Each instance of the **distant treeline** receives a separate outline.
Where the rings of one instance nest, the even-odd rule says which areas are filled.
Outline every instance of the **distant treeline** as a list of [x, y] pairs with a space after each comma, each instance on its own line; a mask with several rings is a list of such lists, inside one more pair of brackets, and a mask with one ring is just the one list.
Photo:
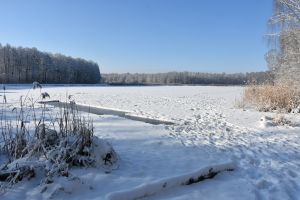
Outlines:
[[97, 63], [79, 58], [75, 58], [69, 57], [59, 54], [53, 54], [39, 51], [35, 48], [24, 48], [20, 47], [16, 48], [9, 45], [3, 46], [0, 43], [0, 83], [30, 83], [36, 81], [43, 83], [98, 83], [100, 79], [100, 72]]
[[167, 73], [145, 74], [137, 74], [139, 73], [131, 74], [132, 73], [118, 74], [114, 73], [108, 74], [102, 74], [101, 82], [112, 85], [177, 85], [188, 84], [219, 85], [243, 85], [249, 83], [258, 83], [273, 82], [273, 75], [269, 72], [262, 72], [240, 73], [231, 74], [221, 73], [211, 73], [189, 72], [169, 72]]

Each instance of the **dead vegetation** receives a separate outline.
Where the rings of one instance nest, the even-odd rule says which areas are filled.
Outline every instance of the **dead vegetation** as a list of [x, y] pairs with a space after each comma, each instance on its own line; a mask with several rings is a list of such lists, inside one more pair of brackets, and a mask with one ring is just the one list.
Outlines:
[[76, 107], [74, 99], [68, 98], [69, 105], [60, 109], [59, 111], [47, 108], [46, 104], [36, 105], [37, 101], [43, 101], [51, 95], [45, 95], [40, 84], [34, 83], [33, 88], [40, 88], [40, 98], [35, 100], [28, 95], [29, 91], [26, 96], [20, 98], [20, 106], [11, 108], [6, 99], [5, 86], [3, 89], [3, 100], [0, 119], [1, 128], [0, 145], [0, 156], [3, 155], [8, 158], [6, 163], [0, 163], [0, 190], [17, 183], [25, 178], [30, 179], [37, 176], [35, 174], [40, 174], [41, 184], [49, 184], [54, 181], [54, 177], [59, 176], [70, 177], [69, 169], [74, 166], [85, 167], [95, 167], [106, 166], [106, 170], [115, 165], [117, 161], [117, 154], [109, 143], [94, 136], [94, 132], [93, 123], [91, 119], [81, 116]]
[[289, 126], [293, 125], [292, 122], [282, 115], [277, 115], [277, 116], [273, 118], [273, 123], [277, 126]]
[[280, 126], [291, 127], [295, 127], [299, 125], [291, 121], [288, 117], [283, 114], [277, 114], [274, 116], [262, 116], [260, 120], [260, 126], [265, 128], [270, 127], [276, 127]]
[[296, 113], [300, 113], [300, 91], [298, 87], [292, 84], [284, 83], [277, 83], [275, 84], [265, 84], [261, 85], [251, 84], [245, 87], [242, 99], [240, 103], [239, 102], [240, 107], [244, 107], [248, 105], [253, 106], [259, 111], [268, 112], [283, 112], [292, 113], [290, 112]]

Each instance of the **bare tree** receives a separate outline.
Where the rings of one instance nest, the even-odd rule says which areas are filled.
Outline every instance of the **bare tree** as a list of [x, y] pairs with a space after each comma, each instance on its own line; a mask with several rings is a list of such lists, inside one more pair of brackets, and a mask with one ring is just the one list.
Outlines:
[[22, 48], [20, 47], [16, 48], [9, 45], [3, 46], [0, 43], [0, 83], [28, 83], [36, 81], [43, 83], [98, 83], [100, 79], [100, 74], [99, 67], [96, 62], [88, 61], [84, 60], [84, 59], [68, 57], [60, 54], [53, 54], [45, 52], [41, 52], [34, 48]]
[[242, 85], [253, 82], [258, 83], [263, 83], [267, 81], [271, 81], [274, 79], [269, 72], [263, 72], [239, 73], [232, 74], [218, 73], [212, 73], [190, 72], [170, 72], [168, 73], [146, 74], [133, 74], [129, 73], [121, 74], [102, 74], [102, 83], [110, 84], [115, 85], [171, 85], [194, 84], [203, 84], [226, 85]]

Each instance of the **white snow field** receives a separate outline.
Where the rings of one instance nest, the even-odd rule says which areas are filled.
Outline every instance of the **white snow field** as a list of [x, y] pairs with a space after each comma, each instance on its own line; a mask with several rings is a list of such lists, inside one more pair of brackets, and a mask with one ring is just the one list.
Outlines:
[[[118, 199], [161, 199], [189, 200], [208, 199], [279, 199], [300, 199], [300, 114], [289, 114], [284, 116], [292, 122], [288, 125], [280, 125], [273, 123], [271, 119], [277, 116], [273, 113], [260, 113], [251, 109], [241, 109], [235, 107], [236, 101], [240, 98], [243, 88], [239, 87], [204, 86], [170, 86], [136, 87], [75, 86], [46, 86], [42, 90], [48, 92], [53, 100], [65, 101], [68, 95], [72, 95], [77, 104], [122, 111], [130, 115], [170, 122], [175, 124], [161, 124], [155, 125], [143, 122], [144, 120], [136, 121], [113, 115], [100, 115], [90, 114], [94, 121], [95, 135], [109, 141], [114, 147], [120, 158], [119, 167], [106, 174], [105, 169], [93, 168], [74, 168], [70, 171], [80, 179], [68, 180], [60, 178], [48, 187], [47, 191], [42, 193], [39, 180], [35, 179], [29, 181], [23, 180], [10, 188], [0, 196], [0, 200], [31, 199], [109, 199], [113, 200]], [[187, 177], [196, 173], [203, 173], [211, 168], [225, 170], [213, 178], [189, 185], [179, 184]], [[17, 103], [21, 95], [26, 95], [29, 86], [12, 86], [7, 87], [7, 101]], [[30, 92], [34, 95], [39, 95], [39, 90]], [[234, 171], [226, 171], [230, 168], [234, 168]]]

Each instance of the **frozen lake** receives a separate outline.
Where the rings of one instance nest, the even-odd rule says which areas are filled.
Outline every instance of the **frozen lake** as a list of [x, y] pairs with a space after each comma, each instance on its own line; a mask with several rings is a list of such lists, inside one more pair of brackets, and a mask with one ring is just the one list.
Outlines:
[[[81, 179], [83, 183], [75, 183], [68, 186], [70, 192], [59, 192], [54, 198], [61, 199], [105, 199], [112, 193], [122, 190], [129, 190], [134, 187], [160, 179], [187, 173], [200, 168], [216, 164], [232, 161], [236, 163], [237, 169], [232, 172], [225, 172], [218, 175], [213, 179], [188, 186], [176, 187], [144, 199], [271, 199], [300, 199], [300, 126], [264, 126], [260, 120], [262, 116], [275, 117], [273, 113], [260, 113], [251, 109], [241, 109], [236, 107], [236, 103], [241, 97], [243, 87], [207, 86], [167, 86], [113, 87], [80, 85], [64, 86], [48, 85], [40, 90], [29, 91], [29, 95], [35, 98], [39, 96], [41, 91], [49, 93], [51, 100], [66, 101], [70, 95], [76, 104], [125, 111], [133, 116], [175, 122], [169, 125], [163, 124], [155, 125], [111, 115], [96, 115], [90, 114], [94, 121], [96, 135], [111, 142], [119, 155], [121, 160], [119, 168], [114, 170], [109, 175], [100, 169], [72, 169], [73, 173]], [[31, 181], [25, 184], [22, 181], [5, 193], [1, 199], [48, 199], [50, 193], [39, 193], [39, 184], [35, 181]], [[7, 101], [17, 106], [20, 96], [26, 96], [31, 85], [8, 85], [7, 90]], [[299, 114], [290, 114], [285, 116], [296, 124], [300, 122]]]

